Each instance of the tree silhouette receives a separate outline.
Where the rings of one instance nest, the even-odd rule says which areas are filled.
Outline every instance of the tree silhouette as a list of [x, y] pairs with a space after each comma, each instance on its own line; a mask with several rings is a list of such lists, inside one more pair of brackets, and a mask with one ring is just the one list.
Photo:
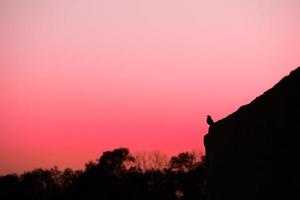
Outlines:
[[194, 163], [194, 160], [195, 158], [193, 154], [188, 152], [183, 152], [185, 153], [181, 153], [177, 156], [172, 157], [169, 164], [172, 171], [175, 171], [186, 172], [191, 169]]
[[168, 156], [159, 151], [153, 151], [151, 152], [138, 152], [138, 153], [134, 155], [135, 159], [135, 165], [137, 169], [143, 172], [151, 170], [155, 171], [157, 170], [161, 170], [161, 171], [165, 170], [168, 166]]
[[105, 151], [99, 160], [99, 165], [98, 163], [99, 168], [107, 173], [113, 174], [114, 175], [118, 175], [125, 171], [129, 168], [131, 167], [135, 160], [135, 158], [130, 154], [128, 149], [126, 148], [121, 148], [111, 151]]
[[180, 199], [189, 200], [206, 200], [206, 169], [203, 162], [196, 162], [192, 153], [185, 152], [171, 158], [168, 166], [166, 156], [160, 152], [157, 151], [145, 153], [145, 161], [150, 166], [145, 171], [140, 170], [137, 163], [138, 159], [131, 155], [129, 149], [125, 148], [119, 148], [114, 150], [104, 152], [96, 162], [92, 161], [87, 163], [83, 171], [79, 170], [75, 171], [69, 168], [61, 171], [56, 167], [49, 169], [35, 169], [29, 172], [25, 172], [20, 176], [14, 174], [0, 177], [0, 199], [20, 199], [43, 200], [88, 200], [92, 199], [111, 200], [118, 200], [122, 199], [135, 200], [176, 200]]

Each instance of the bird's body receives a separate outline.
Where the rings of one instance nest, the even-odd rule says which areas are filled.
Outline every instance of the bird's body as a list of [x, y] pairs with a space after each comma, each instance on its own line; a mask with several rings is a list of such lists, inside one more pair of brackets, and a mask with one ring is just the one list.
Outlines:
[[210, 115], [207, 115], [207, 119], [206, 121], [211, 127], [214, 123], [214, 122]]

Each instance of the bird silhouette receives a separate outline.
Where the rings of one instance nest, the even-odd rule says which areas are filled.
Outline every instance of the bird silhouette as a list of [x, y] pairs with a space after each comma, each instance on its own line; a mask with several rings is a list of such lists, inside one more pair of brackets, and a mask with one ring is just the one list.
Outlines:
[[211, 127], [214, 123], [214, 122], [210, 115], [207, 115], [207, 119], [206, 121]]

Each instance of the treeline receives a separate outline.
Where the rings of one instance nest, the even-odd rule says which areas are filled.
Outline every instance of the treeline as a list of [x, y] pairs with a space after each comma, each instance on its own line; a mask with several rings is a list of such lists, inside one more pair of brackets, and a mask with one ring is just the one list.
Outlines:
[[84, 200], [96, 199], [103, 200], [164, 200], [203, 200], [207, 199], [207, 175], [205, 161], [204, 157], [195, 153], [185, 152], [173, 157], [169, 159], [163, 154], [158, 152], [146, 153], [139, 153], [133, 156], [127, 148], [120, 148], [112, 151], [104, 152], [100, 158], [95, 162], [91, 162], [87, 163], [84, 170], [79, 170], [75, 171], [69, 168], [61, 171], [56, 167], [49, 169], [37, 169], [24, 173], [20, 175], [12, 174], [0, 177], [0, 199], [14, 199], [51, 200], [57, 199]]

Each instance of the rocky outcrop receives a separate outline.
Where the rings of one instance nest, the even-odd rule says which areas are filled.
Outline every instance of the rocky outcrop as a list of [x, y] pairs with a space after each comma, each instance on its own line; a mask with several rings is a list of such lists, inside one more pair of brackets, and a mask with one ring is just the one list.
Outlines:
[[209, 200], [222, 200], [287, 199], [299, 199], [300, 189], [300, 139], [298, 139], [300, 135], [300, 67], [284, 78], [272, 88], [247, 105], [243, 106], [237, 111], [225, 118], [215, 123], [210, 128], [208, 133], [204, 139], [205, 143], [209, 177], [208, 182]]

